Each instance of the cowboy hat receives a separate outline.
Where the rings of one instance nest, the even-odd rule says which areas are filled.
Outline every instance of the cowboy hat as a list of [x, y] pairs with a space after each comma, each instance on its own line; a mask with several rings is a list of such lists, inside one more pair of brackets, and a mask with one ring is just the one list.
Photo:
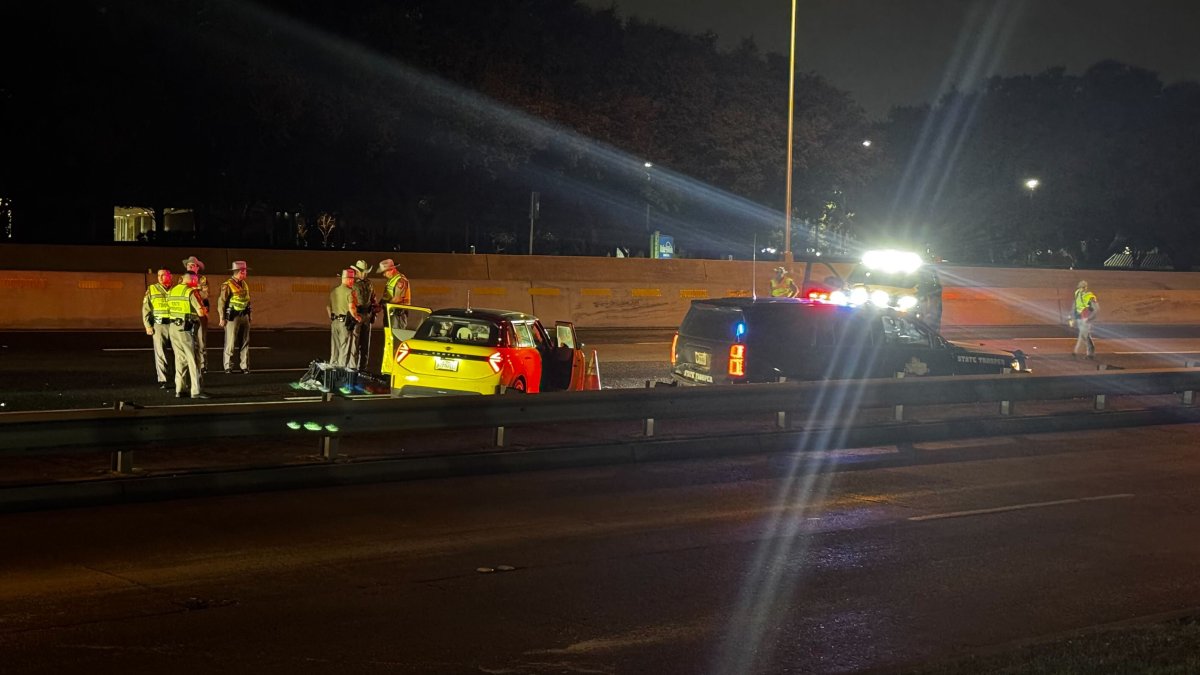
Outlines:
[[378, 268], [378, 272], [384, 272], [390, 269], [396, 269], [396, 265], [392, 259], [385, 259], [379, 263]]
[[232, 272], [249, 270], [245, 261], [234, 261], [230, 269]]
[[370, 272], [373, 267], [364, 260], [358, 260], [352, 267], [357, 270], [360, 274], [364, 276]]
[[203, 271], [205, 267], [204, 263], [197, 258], [193, 255], [182, 261], [183, 266], [185, 270], [189, 267], [188, 266], [193, 264], [197, 265], [199, 271]]
[[786, 268], [782, 266], [779, 266], [775, 268], [774, 267], [774, 271], [779, 272], [787, 272]]

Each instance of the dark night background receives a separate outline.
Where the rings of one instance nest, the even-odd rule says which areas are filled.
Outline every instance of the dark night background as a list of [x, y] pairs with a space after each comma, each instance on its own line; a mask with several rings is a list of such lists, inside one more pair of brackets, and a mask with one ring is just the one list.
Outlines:
[[[765, 22], [741, 25], [694, 3], [685, 20], [673, 16], [672, 3], [586, 3], [568, 0], [273, 2], [242, 4], [217, 0], [113, 1], [0, 9], [6, 65], [0, 83], [0, 127], [4, 130], [0, 185], [5, 232], [10, 241], [112, 242], [114, 205], [192, 209], [195, 226], [159, 229], [146, 237], [160, 243], [242, 246], [322, 246], [420, 251], [524, 252], [528, 246], [530, 191], [540, 192], [536, 252], [601, 256], [619, 246], [644, 251], [651, 229], [674, 235], [683, 256], [748, 258], [753, 245], [781, 243], [786, 159], [788, 2], [773, 3]], [[1112, 252], [1165, 252], [1179, 269], [1196, 264], [1200, 202], [1200, 88], [1195, 81], [1196, 47], [1179, 33], [1190, 23], [1186, 2], [1126, 8], [1126, 32], [1113, 28], [1115, 3], [1066, 3], [1050, 12], [1025, 1], [910, 3], [933, 14], [879, 15], [857, 0], [833, 13], [834, 2], [802, 3], [796, 85], [793, 250], [852, 254], [860, 246], [895, 241], [964, 263], [1100, 265]], [[761, 2], [722, 4], [755, 16]], [[1066, 21], [1076, 28], [1057, 37], [1050, 28]], [[1143, 53], [1133, 35], [1151, 33]], [[1035, 191], [1022, 186], [1032, 176], [1042, 181]]]

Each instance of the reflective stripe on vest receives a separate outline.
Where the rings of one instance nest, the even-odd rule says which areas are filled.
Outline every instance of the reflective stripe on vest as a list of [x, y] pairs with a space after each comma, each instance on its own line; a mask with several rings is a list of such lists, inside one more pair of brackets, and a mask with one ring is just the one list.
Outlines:
[[162, 319], [169, 318], [169, 306], [168, 301], [169, 291], [160, 284], [154, 284], [148, 289], [153, 317], [156, 319]]
[[778, 281], [773, 278], [770, 280], [771, 288], [771, 295], [774, 297], [787, 297], [793, 295], [790, 287], [793, 282], [790, 277], [784, 277], [783, 279]]
[[224, 284], [230, 289], [231, 294], [229, 300], [229, 308], [235, 311], [242, 312], [246, 310], [250, 304], [250, 295], [248, 283], [229, 278]]
[[199, 316], [193, 311], [191, 300], [194, 289], [184, 284], [180, 284], [171, 288], [168, 293], [169, 319], [180, 319], [194, 321], [198, 320]]

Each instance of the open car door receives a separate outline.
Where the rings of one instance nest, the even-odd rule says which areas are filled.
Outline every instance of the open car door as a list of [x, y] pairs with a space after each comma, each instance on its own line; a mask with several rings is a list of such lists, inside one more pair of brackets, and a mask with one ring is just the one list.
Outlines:
[[544, 363], [543, 391], [554, 390], [578, 391], [583, 389], [586, 370], [586, 359], [572, 322], [557, 321], [551, 336], [554, 349], [553, 357]]
[[401, 341], [409, 339], [414, 335], [417, 329], [433, 311], [428, 308], [396, 304], [387, 304], [385, 313], [384, 336], [384, 344], [381, 365], [381, 373], [390, 375], [396, 347]]

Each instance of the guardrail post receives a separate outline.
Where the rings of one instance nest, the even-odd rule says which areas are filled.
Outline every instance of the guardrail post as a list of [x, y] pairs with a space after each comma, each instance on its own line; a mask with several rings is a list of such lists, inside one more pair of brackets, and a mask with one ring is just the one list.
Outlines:
[[[780, 429], [788, 429], [788, 419], [786, 411], [778, 411], [776, 414], [776, 426]], [[781, 376], [776, 380], [780, 383], [786, 383], [788, 378]]]
[[[1094, 400], [1094, 410], [1099, 411], [1104, 410], [1106, 406], [1106, 394], [1096, 394]], [[1102, 363], [1097, 365], [1097, 371], [1103, 371], [1107, 370], [1107, 364]]]
[[[320, 438], [319, 447], [322, 457], [327, 461], [331, 461], [335, 460], [338, 454], [339, 438], [327, 433]], [[323, 402], [330, 403], [333, 401], [334, 395], [331, 391], [323, 394]]]
[[[122, 474], [128, 474], [133, 472], [133, 451], [116, 450], [111, 453], [110, 469], [113, 473]], [[113, 406], [113, 410], [119, 412], [125, 410], [127, 406], [126, 402], [122, 401], [118, 401]]]
[[[898, 404], [894, 406], [893, 421], [904, 421], [904, 404]], [[895, 373], [895, 379], [904, 379], [905, 373], [901, 371]]]
[[[1181, 403], [1184, 405], [1194, 405], [1194, 397], [1195, 393], [1194, 390], [1188, 390], [1181, 392]], [[1191, 368], [1196, 367], [1199, 362], [1194, 360], [1187, 360], [1185, 363], [1185, 368]]]
[[[653, 437], [655, 432], [655, 420], [652, 418], [645, 418], [643, 422], [643, 434], [647, 437]], [[646, 388], [651, 388], [653, 383], [647, 379], [646, 384]]]
[[495, 427], [494, 441], [495, 447], [505, 447], [506, 443], [506, 428], [502, 426]]

